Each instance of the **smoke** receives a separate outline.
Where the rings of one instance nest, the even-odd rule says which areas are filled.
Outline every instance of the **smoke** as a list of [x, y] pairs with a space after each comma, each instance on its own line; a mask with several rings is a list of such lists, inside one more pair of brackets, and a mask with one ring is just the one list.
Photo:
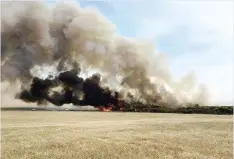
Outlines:
[[[116, 31], [116, 26], [98, 11], [92, 8], [82, 8], [76, 3], [59, 3], [52, 9], [47, 6], [44, 2], [1, 2], [2, 10], [2, 18], [1, 33], [2, 43], [1, 48], [2, 52], [1, 57], [1, 82], [9, 83], [12, 87], [16, 80], [20, 83], [20, 90], [13, 88], [9, 86], [8, 88], [16, 98], [21, 99], [27, 102], [35, 102], [39, 104], [45, 104], [49, 102], [55, 105], [62, 105], [66, 103], [72, 103], [75, 105], [95, 105], [93, 106], [106, 105], [109, 103], [116, 104], [117, 98], [127, 101], [140, 101], [144, 103], [153, 103], [168, 106], [178, 106], [190, 103], [206, 104], [209, 96], [204, 86], [199, 88], [196, 83], [193, 74], [189, 74], [178, 82], [174, 80], [169, 70], [169, 62], [165, 55], [158, 52], [152, 42], [129, 38], [118, 35]], [[118, 94], [118, 97], [113, 94]]]

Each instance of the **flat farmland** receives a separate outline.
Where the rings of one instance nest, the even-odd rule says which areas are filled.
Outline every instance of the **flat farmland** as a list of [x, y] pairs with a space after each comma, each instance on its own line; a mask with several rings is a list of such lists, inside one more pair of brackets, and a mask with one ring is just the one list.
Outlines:
[[172, 158], [181, 159], [231, 159], [233, 154], [232, 143], [233, 142], [232, 135], [233, 131], [232, 126], [232, 115], [219, 115], [175, 114], [149, 113], [128, 113], [106, 112], [44, 111], [2, 111], [1, 116], [2, 120], [1, 147], [2, 158], [5, 159], [61, 159], [137, 159], [168, 159]]

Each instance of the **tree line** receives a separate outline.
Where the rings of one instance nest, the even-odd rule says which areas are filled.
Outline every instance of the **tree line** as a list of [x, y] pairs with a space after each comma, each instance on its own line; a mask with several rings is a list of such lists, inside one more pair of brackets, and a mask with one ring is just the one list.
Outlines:
[[145, 104], [138, 102], [134, 102], [136, 103], [124, 103], [123, 111], [126, 112], [146, 112], [165, 113], [175, 113], [194, 114], [210, 114], [229, 115], [233, 114], [233, 106], [202, 106], [198, 105], [198, 104], [181, 107], [165, 107], [152, 104]]

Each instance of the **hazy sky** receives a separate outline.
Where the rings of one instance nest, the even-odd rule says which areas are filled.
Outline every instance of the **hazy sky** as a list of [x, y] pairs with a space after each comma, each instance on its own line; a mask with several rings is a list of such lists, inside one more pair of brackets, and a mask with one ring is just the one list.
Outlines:
[[[153, 40], [159, 51], [164, 53], [169, 56], [171, 64], [171, 70], [175, 77], [180, 77], [190, 70], [194, 70], [197, 76], [198, 81], [208, 84], [211, 88], [216, 102], [222, 104], [233, 104], [233, 20], [233, 0], [79, 0], [80, 5], [85, 7], [90, 6], [97, 8], [109, 19], [117, 26], [117, 31], [122, 35], [130, 37], [144, 38]], [[50, 5], [54, 5], [55, 1], [46, 1]]]

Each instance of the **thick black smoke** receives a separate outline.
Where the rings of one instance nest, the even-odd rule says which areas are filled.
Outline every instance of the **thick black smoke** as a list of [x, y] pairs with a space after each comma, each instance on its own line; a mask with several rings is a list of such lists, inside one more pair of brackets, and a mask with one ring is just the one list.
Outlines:
[[[64, 104], [70, 104], [82, 106], [83, 105], [91, 105], [97, 107], [103, 106], [107, 107], [111, 105], [117, 109], [119, 96], [118, 92], [110, 90], [108, 87], [101, 88], [100, 84], [101, 76], [97, 73], [92, 75], [92, 76], [85, 79], [79, 77], [80, 69], [74, 68], [72, 70], [61, 72], [58, 76], [53, 78], [49, 76], [45, 79], [41, 79], [37, 77], [33, 78], [31, 83], [29, 89], [24, 89], [15, 97], [23, 100], [27, 102], [34, 102], [38, 104], [44, 104], [48, 102], [58, 106], [62, 106]], [[61, 87], [61, 91], [55, 91], [52, 89], [57, 87]], [[61, 68], [61, 61], [59, 67]]]

